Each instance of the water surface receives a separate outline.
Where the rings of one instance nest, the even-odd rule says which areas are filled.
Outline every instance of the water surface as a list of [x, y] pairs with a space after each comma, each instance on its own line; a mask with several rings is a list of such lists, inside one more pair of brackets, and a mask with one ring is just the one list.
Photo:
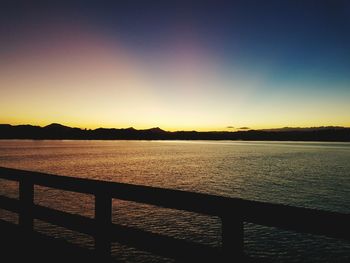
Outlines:
[[[24, 169], [64, 175], [177, 189], [284, 204], [350, 213], [350, 143], [300, 142], [258, 142], [228, 141], [106, 141], [0, 140], [0, 166]], [[328, 262], [336, 259], [340, 262], [347, 262], [350, 258], [350, 244], [338, 240], [284, 231], [255, 225], [246, 224], [245, 248], [247, 253], [254, 256], [267, 257], [273, 261], [304, 262]], [[151, 231], [216, 246], [221, 246], [220, 219], [186, 212], [177, 211], [115, 200], [113, 204], [113, 221], [117, 223], [136, 226]], [[36, 202], [40, 204], [93, 217], [93, 200], [91, 196], [60, 191], [42, 187], [36, 187]], [[159, 261], [163, 260], [135, 250], [116, 245], [113, 252], [124, 260], [132, 262], [148, 260]], [[79, 236], [37, 221], [36, 228], [58, 236], [66, 234], [66, 238], [92, 247], [93, 242], [83, 236]], [[16, 196], [16, 186], [2, 182], [1, 193], [11, 196]]]

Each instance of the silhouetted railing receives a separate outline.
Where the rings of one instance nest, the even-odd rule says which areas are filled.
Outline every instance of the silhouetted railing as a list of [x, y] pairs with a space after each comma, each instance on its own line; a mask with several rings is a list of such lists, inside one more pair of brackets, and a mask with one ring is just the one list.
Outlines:
[[[0, 168], [0, 178], [19, 182], [19, 200], [0, 195], [0, 208], [19, 213], [19, 225], [25, 231], [33, 231], [33, 218], [38, 219], [76, 231], [94, 236], [95, 242], [95, 250], [102, 256], [109, 256], [111, 252], [111, 242], [115, 241], [150, 252], [160, 255], [181, 260], [191, 258], [212, 260], [239, 258], [243, 256], [243, 245], [244, 233], [243, 222], [248, 222], [266, 226], [271, 226], [304, 233], [308, 233], [350, 240], [350, 214], [323, 211], [268, 203], [189, 192], [128, 184], [69, 177], [5, 168]], [[203, 245], [148, 232], [135, 228], [112, 224], [112, 198], [154, 205], [161, 207], [182, 210], [220, 217], [222, 222], [222, 247], [218, 249]], [[94, 219], [49, 208], [34, 204], [34, 185], [94, 195], [95, 199], [95, 215]]]

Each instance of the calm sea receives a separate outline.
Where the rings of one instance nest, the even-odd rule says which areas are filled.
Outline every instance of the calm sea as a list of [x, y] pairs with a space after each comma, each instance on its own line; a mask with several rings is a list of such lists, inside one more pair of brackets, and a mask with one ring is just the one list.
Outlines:
[[[350, 213], [350, 143], [302, 142], [185, 141], [65, 141], [0, 140], [0, 166], [24, 169], [64, 175], [170, 188], [276, 203]], [[245, 224], [245, 251], [250, 255], [270, 259], [274, 262], [350, 262], [350, 244], [340, 240], [291, 232], [250, 224]], [[146, 230], [220, 247], [221, 241], [220, 221], [218, 218], [116, 200], [113, 203], [113, 221], [120, 224], [135, 226]], [[93, 200], [91, 196], [60, 191], [42, 187], [36, 187], [35, 202], [43, 205], [92, 217], [93, 213]], [[83, 235], [74, 233], [36, 220], [35, 225], [37, 230], [59, 236], [88, 247], [93, 247], [93, 240]], [[127, 262], [155, 261], [156, 262], [165, 260], [134, 249], [115, 244], [112, 253]], [[17, 196], [17, 185], [1, 180], [0, 193], [9, 196]], [[12, 220], [16, 220], [12, 214], [0, 209], [0, 216]]]

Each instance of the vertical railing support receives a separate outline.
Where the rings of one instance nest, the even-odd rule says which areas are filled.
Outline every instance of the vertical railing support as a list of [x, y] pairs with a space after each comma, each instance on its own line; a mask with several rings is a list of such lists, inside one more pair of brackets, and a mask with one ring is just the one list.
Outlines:
[[227, 262], [235, 260], [239, 260], [243, 258], [244, 240], [244, 230], [243, 219], [241, 215], [237, 214], [230, 215], [226, 214], [221, 217], [222, 223], [222, 240], [223, 256], [225, 261]]
[[95, 245], [95, 249], [98, 255], [104, 257], [109, 257], [111, 254], [111, 244], [109, 235], [109, 231], [111, 223], [112, 211], [112, 200], [111, 196], [105, 193], [99, 192], [95, 194], [95, 216], [96, 224]]
[[23, 178], [19, 183], [19, 196], [20, 204], [19, 223], [20, 227], [24, 230], [29, 232], [33, 230], [33, 214], [34, 192], [34, 186], [30, 179], [26, 178]]

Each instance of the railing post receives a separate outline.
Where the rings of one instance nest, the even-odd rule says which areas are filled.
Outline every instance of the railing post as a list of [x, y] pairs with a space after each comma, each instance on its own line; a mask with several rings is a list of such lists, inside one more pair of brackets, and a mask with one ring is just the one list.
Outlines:
[[109, 229], [111, 224], [112, 210], [112, 200], [111, 196], [105, 193], [99, 192], [95, 194], [95, 216], [96, 224], [95, 245], [95, 249], [98, 255], [104, 257], [109, 257], [111, 254], [111, 244], [109, 234]]
[[34, 192], [34, 186], [30, 179], [26, 178], [23, 178], [23, 179], [19, 181], [19, 195], [20, 205], [19, 220], [19, 224], [22, 229], [29, 232], [33, 230], [33, 214]]
[[244, 230], [243, 219], [241, 215], [237, 214], [229, 215], [231, 214], [226, 214], [221, 217], [222, 223], [222, 239], [223, 257], [226, 262], [231, 262], [235, 260], [239, 260], [243, 258], [244, 240]]

